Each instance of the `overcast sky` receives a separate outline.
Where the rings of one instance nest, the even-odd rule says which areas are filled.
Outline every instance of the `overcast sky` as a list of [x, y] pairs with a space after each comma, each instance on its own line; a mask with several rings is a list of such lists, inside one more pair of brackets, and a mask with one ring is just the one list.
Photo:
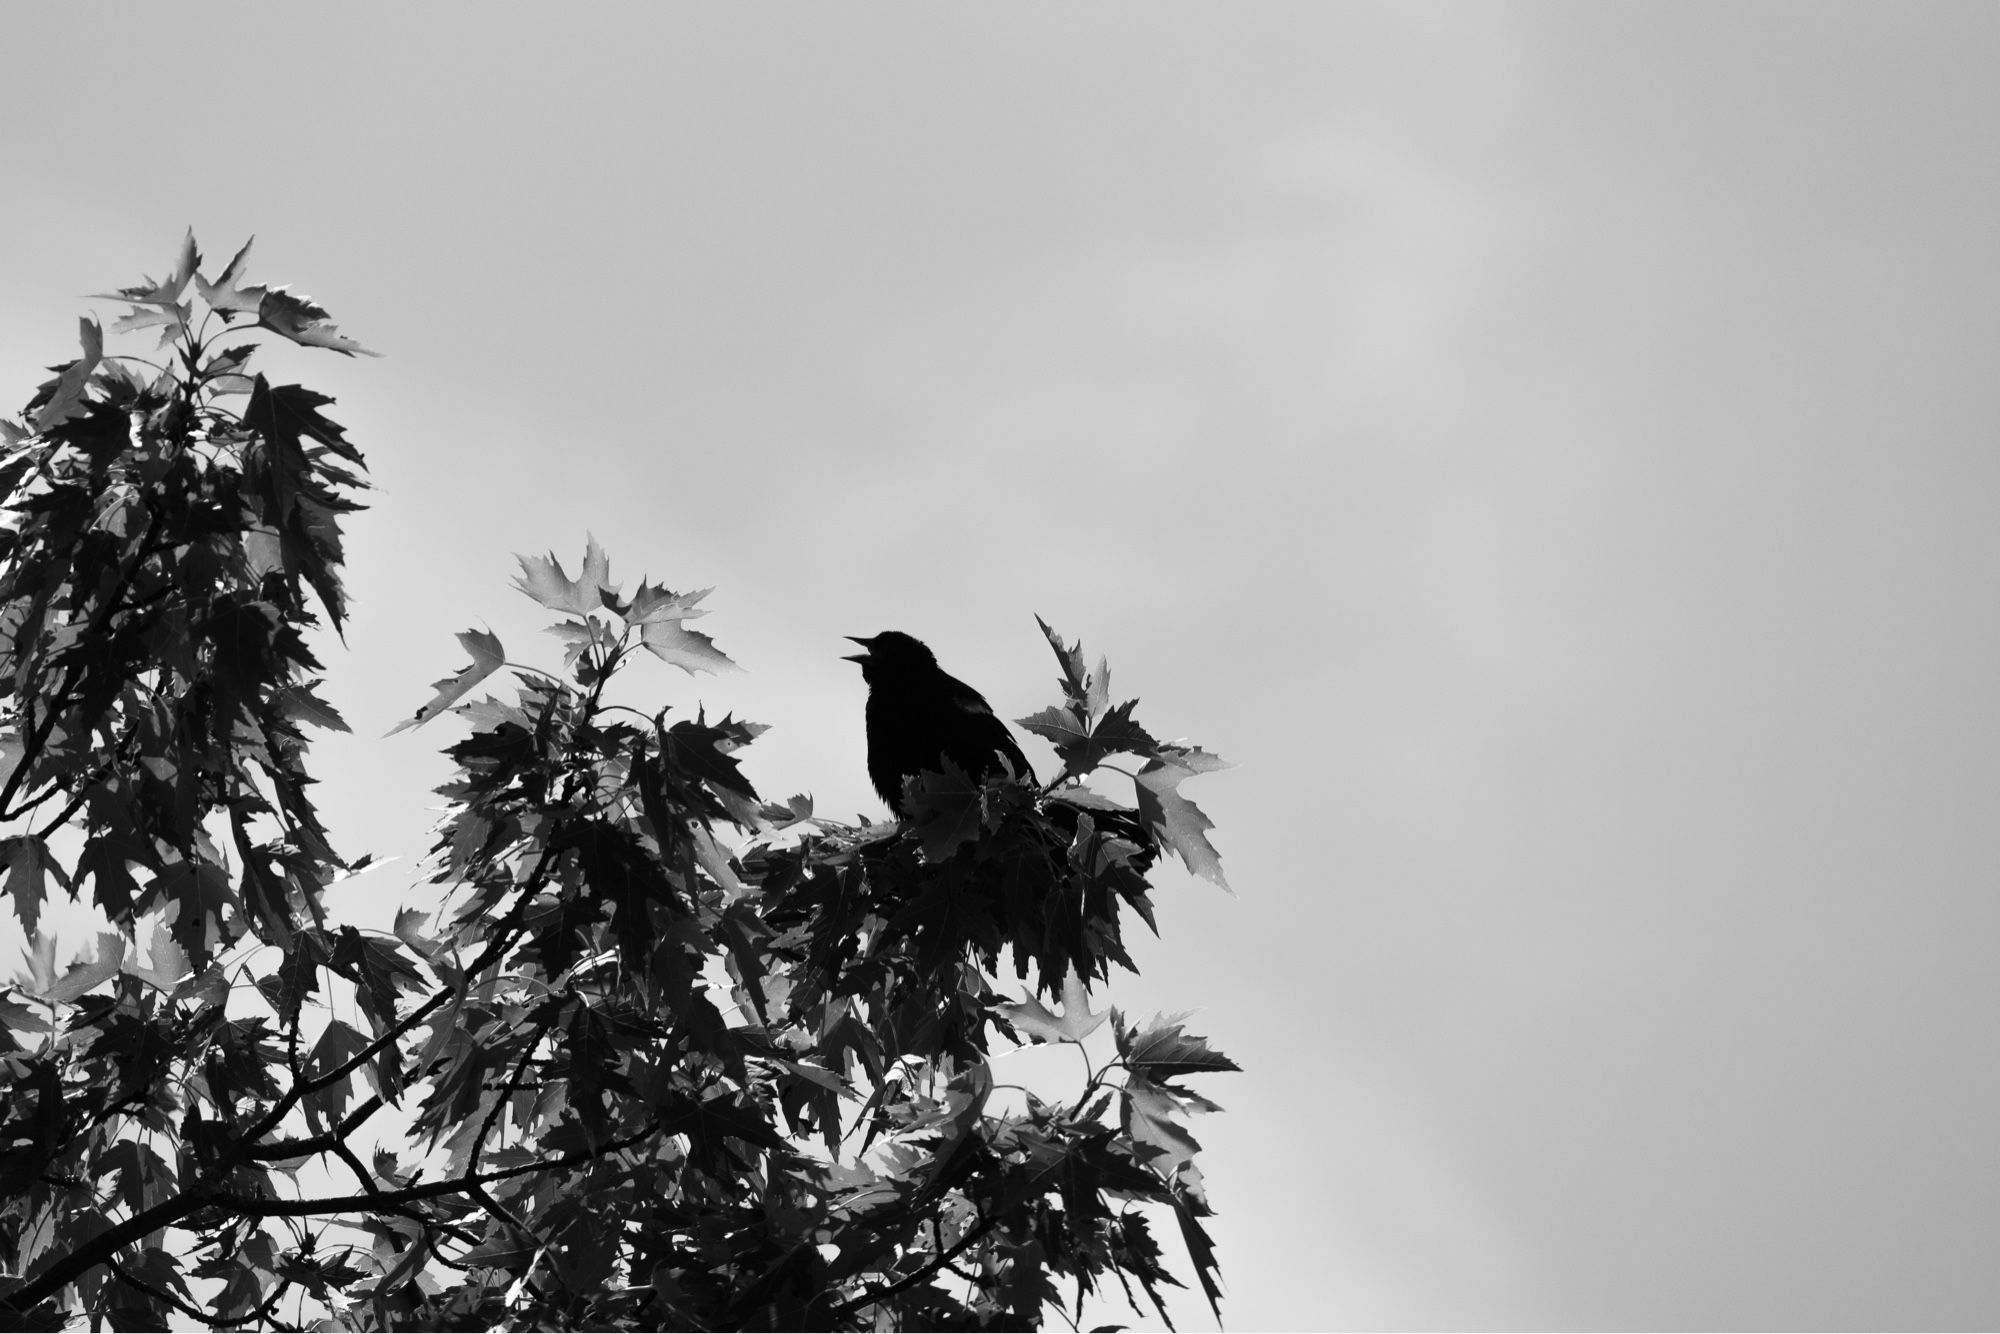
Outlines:
[[594, 531], [620, 576], [715, 589], [703, 627], [748, 670], [720, 681], [653, 668], [636, 689], [773, 723], [745, 766], [769, 795], [811, 791], [823, 813], [881, 815], [863, 770], [862, 689], [841, 635], [910, 630], [1014, 718], [1052, 702], [1054, 665], [1032, 615], [1105, 655], [1143, 722], [1238, 763], [1185, 789], [1211, 813], [1236, 898], [1170, 871], [1159, 894], [1162, 935], [1110, 997], [1130, 1011], [1180, 1010], [1247, 1069], [1203, 1086], [1229, 1110], [1199, 1124], [1234, 1328], [1985, 1326], [2000, 1324], [2000, 897], [2000, 625], [2000, 78], [2000, 9], [1990, 5], [951, 6], [93, 6], [0, 6], [0, 404], [23, 403], [100, 292], [164, 270], [190, 224], [215, 270], [253, 232], [252, 280], [292, 282], [385, 360], [272, 348], [266, 370], [329, 391], [381, 488], [350, 530], [355, 617], [327, 689], [358, 733], [321, 746], [322, 800], [342, 849], [402, 858], [337, 892], [360, 917], [406, 900], [453, 722], [379, 739], [465, 659], [451, 633], [487, 623], [519, 658], [556, 656], [539, 610], [508, 588], [514, 551], [577, 556]]

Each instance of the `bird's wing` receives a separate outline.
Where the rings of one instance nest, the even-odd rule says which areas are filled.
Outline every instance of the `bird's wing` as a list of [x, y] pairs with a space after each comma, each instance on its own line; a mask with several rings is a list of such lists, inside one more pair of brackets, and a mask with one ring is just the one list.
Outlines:
[[994, 712], [987, 700], [975, 689], [963, 681], [940, 672], [940, 690], [949, 700], [952, 706], [968, 713], [994, 717]]
[[952, 680], [952, 704], [960, 710], [965, 723], [964, 731], [969, 753], [953, 755], [954, 762], [966, 767], [969, 772], [990, 770], [991, 766], [987, 757], [995, 753], [1005, 757], [1017, 774], [1032, 783], [1039, 782], [1038, 777], [1004, 721], [997, 716], [982, 695], [963, 683]]

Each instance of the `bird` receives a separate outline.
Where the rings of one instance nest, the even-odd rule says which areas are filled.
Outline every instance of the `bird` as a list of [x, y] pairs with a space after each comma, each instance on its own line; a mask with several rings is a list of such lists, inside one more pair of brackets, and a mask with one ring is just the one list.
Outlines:
[[[865, 709], [868, 773], [876, 791], [899, 818], [909, 818], [904, 798], [904, 780], [920, 772], [940, 773], [947, 760], [976, 784], [1010, 767], [1015, 776], [1039, 788], [1037, 774], [1006, 726], [977, 689], [943, 671], [930, 647], [904, 631], [887, 631], [868, 638], [847, 636], [866, 651], [844, 657], [859, 665], [869, 692]], [[1047, 795], [1042, 800], [1049, 818], [1067, 837], [1075, 837], [1081, 813], [1087, 811], [1096, 829], [1136, 846], [1135, 865], [1143, 872], [1158, 855], [1158, 843], [1138, 813], [1068, 796]]]
[[1003, 771], [1003, 764], [1029, 783], [1039, 785], [1034, 770], [1007, 727], [980, 692], [942, 670], [929, 646], [909, 634], [892, 630], [868, 638], [847, 636], [866, 651], [844, 658], [859, 665], [869, 692], [865, 712], [869, 776], [876, 791], [899, 817], [907, 817], [903, 788], [905, 779], [920, 772], [941, 773], [945, 759], [976, 783]]

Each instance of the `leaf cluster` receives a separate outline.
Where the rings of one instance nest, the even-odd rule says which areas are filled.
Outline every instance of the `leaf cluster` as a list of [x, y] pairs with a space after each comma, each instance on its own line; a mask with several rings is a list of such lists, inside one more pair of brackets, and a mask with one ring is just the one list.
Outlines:
[[[340, 727], [302, 636], [320, 613], [341, 624], [339, 517], [354, 508], [362, 461], [312, 391], [245, 376], [248, 330], [355, 353], [316, 304], [243, 283], [243, 252], [209, 283], [190, 236], [167, 280], [124, 289], [128, 329], [160, 327], [173, 359], [141, 376], [93, 337], [30, 401], [0, 468], [14, 525], [0, 531], [0, 685], [8, 894], [33, 942], [27, 976], [0, 991], [0, 1316], [18, 1323], [376, 1328], [1029, 1328], [1114, 1283], [1159, 1311], [1174, 1277], [1153, 1225], [1170, 1218], [1210, 1303], [1220, 1299], [1189, 1115], [1216, 1109], [1181, 1080], [1236, 1067], [1170, 1018], [1139, 1024], [1111, 1012], [1111, 1050], [1092, 1055], [1092, 988], [1132, 963], [1122, 936], [1125, 909], [1154, 925], [1148, 873], [1162, 845], [1220, 884], [1207, 823], [1176, 785], [1220, 763], [1196, 748], [1154, 740], [1053, 630], [1064, 701], [1024, 724], [1055, 740], [1069, 780], [1043, 792], [1011, 776], [972, 782], [949, 766], [914, 780], [912, 818], [897, 827], [845, 825], [758, 795], [739, 763], [759, 725], [670, 707], [646, 714], [606, 702], [606, 687], [640, 650], [691, 673], [735, 668], [695, 621], [703, 596], [641, 581], [626, 595], [593, 539], [574, 578], [553, 556], [521, 558], [520, 590], [558, 616], [559, 670], [515, 665], [490, 631], [459, 636], [471, 658], [397, 732], [453, 713], [463, 724], [419, 906], [379, 933], [329, 920], [321, 894], [344, 870], [308, 800], [306, 725]], [[91, 956], [64, 969], [38, 915], [50, 882], [90, 899], [108, 925]], [[1077, 1048], [1084, 1078], [1070, 1097], [1001, 1080], [1009, 1052], [1043, 1042]], [[1115, 754], [1139, 756], [1134, 810], [1097, 796], [1080, 781]], [[998, 990], [1004, 969], [1030, 984], [1018, 1002]], [[505, 671], [513, 691], [473, 695]]]

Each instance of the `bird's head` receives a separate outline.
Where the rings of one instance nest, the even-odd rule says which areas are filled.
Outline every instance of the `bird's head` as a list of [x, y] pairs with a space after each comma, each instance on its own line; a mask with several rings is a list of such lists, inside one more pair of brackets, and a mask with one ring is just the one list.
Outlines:
[[918, 639], [900, 631], [886, 631], [871, 638], [846, 637], [864, 648], [865, 652], [845, 656], [844, 660], [856, 662], [861, 668], [865, 681], [871, 683], [893, 679], [938, 666], [935, 657], [929, 648]]

